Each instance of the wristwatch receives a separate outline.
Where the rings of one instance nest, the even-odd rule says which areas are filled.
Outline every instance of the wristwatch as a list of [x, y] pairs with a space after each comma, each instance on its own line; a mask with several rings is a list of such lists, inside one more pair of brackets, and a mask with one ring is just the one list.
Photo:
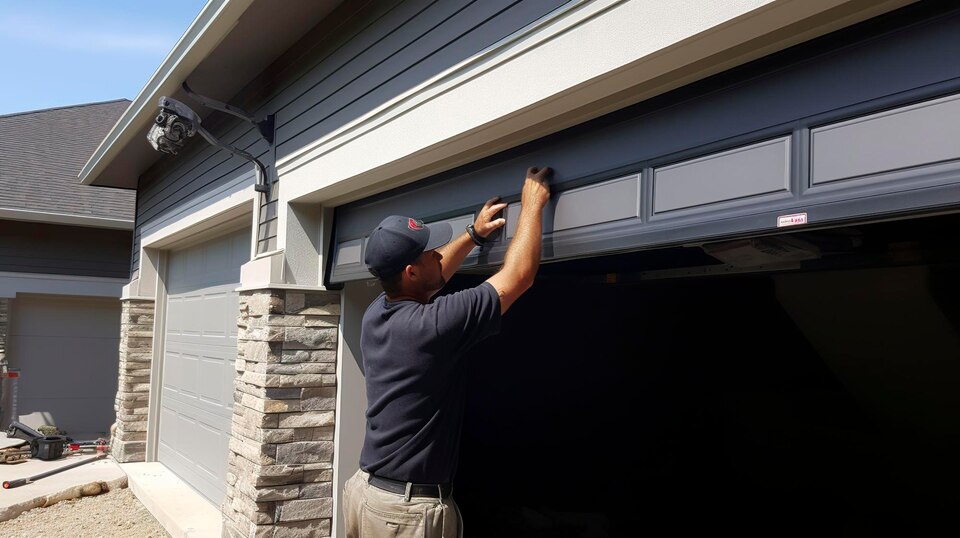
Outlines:
[[477, 233], [475, 229], [473, 223], [466, 225], [465, 229], [473, 241], [477, 246], [482, 247], [486, 245], [491, 242], [491, 238], [481, 238]]

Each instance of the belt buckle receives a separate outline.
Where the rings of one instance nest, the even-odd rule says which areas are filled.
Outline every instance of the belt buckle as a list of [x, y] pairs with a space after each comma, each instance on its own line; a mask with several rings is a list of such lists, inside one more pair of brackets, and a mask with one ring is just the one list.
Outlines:
[[[374, 486], [389, 492], [402, 495], [407, 503], [414, 496], [436, 497], [441, 500], [450, 495], [452, 489], [449, 485], [447, 486], [448, 492], [444, 496], [444, 484], [421, 484], [396, 480], [384, 477], [370, 473], [367, 482]], [[401, 491], [392, 491], [386, 487], [387, 485], [394, 486]], [[383, 487], [377, 485], [378, 483], [383, 485]], [[414, 489], [418, 490], [415, 493]]]

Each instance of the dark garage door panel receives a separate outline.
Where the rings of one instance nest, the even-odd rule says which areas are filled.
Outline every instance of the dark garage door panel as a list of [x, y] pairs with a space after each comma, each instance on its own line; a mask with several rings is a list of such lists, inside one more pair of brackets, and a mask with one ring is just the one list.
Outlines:
[[654, 197], [653, 212], [659, 214], [675, 210], [701, 206], [777, 192], [789, 193], [790, 189], [790, 162], [791, 136], [769, 141], [659, 168], [653, 170], [653, 193]]
[[[543, 228], [544, 233], [555, 233], [603, 223], [638, 219], [641, 213], [640, 174], [629, 176], [557, 193], [553, 198], [553, 202], [545, 209]], [[515, 202], [506, 208], [506, 238], [511, 239], [515, 234], [521, 208], [521, 203]]]
[[954, 95], [814, 129], [811, 136], [811, 150], [812, 160], [811, 183], [815, 185], [864, 177], [892, 170], [906, 169], [938, 162], [954, 161], [960, 159], [960, 102], [960, 96]]

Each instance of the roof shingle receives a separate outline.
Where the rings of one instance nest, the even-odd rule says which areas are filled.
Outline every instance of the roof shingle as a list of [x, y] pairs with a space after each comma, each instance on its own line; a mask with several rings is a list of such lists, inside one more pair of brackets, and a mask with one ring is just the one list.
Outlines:
[[130, 100], [120, 100], [48, 109], [0, 116], [0, 208], [55, 213], [91, 217], [132, 220], [135, 213], [135, 191], [81, 185], [78, 178], [79, 171], [129, 104]]

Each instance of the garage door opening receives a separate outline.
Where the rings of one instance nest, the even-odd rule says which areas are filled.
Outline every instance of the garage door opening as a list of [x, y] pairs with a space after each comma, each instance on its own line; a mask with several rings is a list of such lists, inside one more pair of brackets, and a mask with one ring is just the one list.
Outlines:
[[[569, 261], [542, 266], [537, 284], [506, 315], [502, 333], [479, 346], [469, 358], [470, 389], [456, 489], [469, 535], [539, 537], [632, 536], [644, 533], [730, 530], [778, 535], [828, 531], [843, 535], [915, 533], [957, 524], [946, 517], [956, 505], [960, 432], [960, 286], [956, 279], [960, 256], [955, 237], [960, 218], [948, 215], [792, 233], [753, 239]], [[486, 275], [458, 275], [450, 290], [477, 285]]]

